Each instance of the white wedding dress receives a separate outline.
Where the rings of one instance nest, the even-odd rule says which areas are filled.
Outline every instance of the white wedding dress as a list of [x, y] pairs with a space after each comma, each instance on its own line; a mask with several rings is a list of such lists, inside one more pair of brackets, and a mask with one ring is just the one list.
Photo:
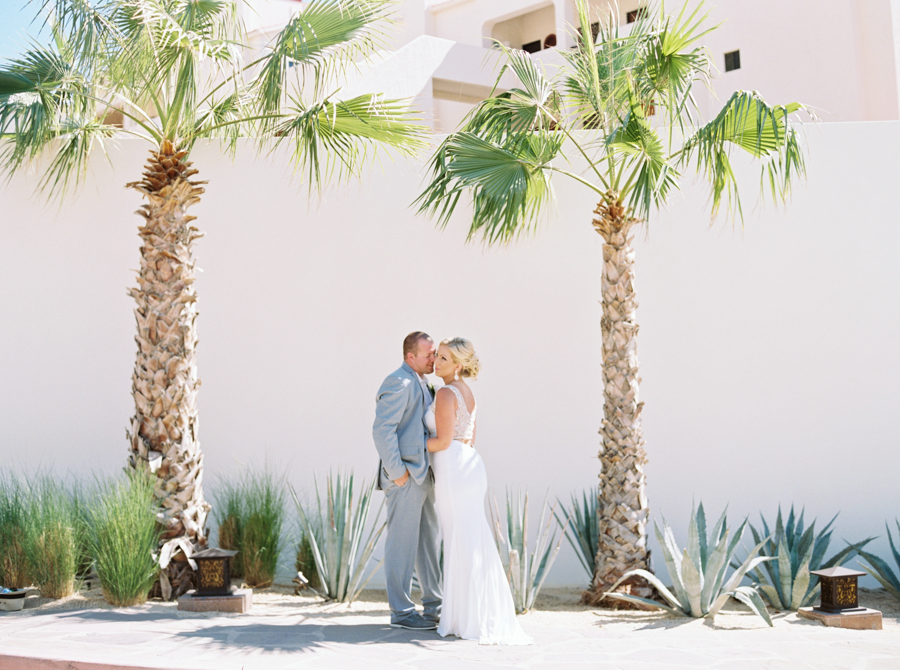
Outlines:
[[[438, 633], [442, 636], [454, 635], [467, 640], [476, 640], [481, 644], [526, 645], [534, 642], [524, 632], [517, 620], [509, 585], [484, 509], [487, 486], [487, 474], [482, 460], [475, 448], [460, 440], [471, 441], [474, 433], [476, 407], [470, 414], [460, 391], [451, 385], [457, 404], [454, 439], [446, 450], [430, 453], [435, 479], [435, 500], [443, 535], [443, 601]], [[425, 423], [432, 437], [436, 436], [435, 402], [425, 414]]]

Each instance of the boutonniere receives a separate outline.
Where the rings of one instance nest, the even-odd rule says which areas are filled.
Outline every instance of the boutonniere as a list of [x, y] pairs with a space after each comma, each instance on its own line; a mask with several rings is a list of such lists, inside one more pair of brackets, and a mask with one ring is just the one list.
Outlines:
[[433, 384], [429, 382], [425, 382], [427, 383], [427, 387], [432, 397], [436, 396], [435, 395], [435, 388]]

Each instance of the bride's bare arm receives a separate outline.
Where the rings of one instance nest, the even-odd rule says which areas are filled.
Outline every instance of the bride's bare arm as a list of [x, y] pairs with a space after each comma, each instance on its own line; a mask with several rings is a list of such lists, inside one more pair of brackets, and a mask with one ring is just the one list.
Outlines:
[[456, 401], [453, 392], [449, 389], [442, 388], [437, 391], [435, 411], [437, 437], [427, 439], [427, 448], [430, 453], [444, 450], [448, 448], [454, 437]]

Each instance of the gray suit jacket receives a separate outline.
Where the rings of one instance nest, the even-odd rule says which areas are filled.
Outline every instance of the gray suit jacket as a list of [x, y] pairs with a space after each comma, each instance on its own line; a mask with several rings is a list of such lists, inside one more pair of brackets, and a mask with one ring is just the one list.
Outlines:
[[[377, 392], [376, 401], [376, 416], [373, 428], [373, 439], [380, 458], [379, 474], [383, 472], [391, 480], [400, 479], [407, 469], [411, 478], [420, 485], [424, 482], [429, 466], [429, 458], [426, 446], [428, 432], [424, 424], [424, 414], [432, 399], [422, 388], [418, 376], [405, 361], [402, 366], [386, 378]], [[376, 488], [380, 489], [380, 483], [376, 483]]]

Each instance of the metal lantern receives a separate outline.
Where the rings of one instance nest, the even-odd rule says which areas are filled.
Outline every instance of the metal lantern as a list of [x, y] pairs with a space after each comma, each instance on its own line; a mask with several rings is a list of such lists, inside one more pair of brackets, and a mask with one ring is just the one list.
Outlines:
[[858, 607], [858, 592], [857, 581], [859, 576], [865, 576], [866, 573], [852, 570], [842, 567], [834, 567], [809, 573], [819, 577], [821, 590], [821, 604], [813, 609], [832, 614], [839, 614], [862, 611], [866, 608]]
[[225, 550], [217, 548], [211, 548], [192, 555], [191, 558], [197, 563], [198, 585], [196, 592], [197, 596], [231, 595], [230, 570], [230, 559], [239, 552], [232, 550]]

